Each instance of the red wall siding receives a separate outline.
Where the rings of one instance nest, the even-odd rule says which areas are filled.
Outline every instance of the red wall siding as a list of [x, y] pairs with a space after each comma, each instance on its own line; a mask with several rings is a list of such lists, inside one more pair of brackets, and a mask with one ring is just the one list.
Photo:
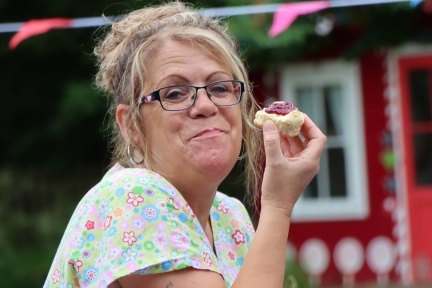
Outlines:
[[[338, 241], [345, 237], [353, 237], [360, 241], [364, 249], [375, 236], [386, 236], [393, 240], [392, 234], [393, 222], [390, 213], [383, 208], [383, 202], [386, 197], [391, 196], [383, 187], [385, 178], [389, 173], [381, 163], [380, 156], [384, 148], [383, 139], [386, 132], [387, 117], [384, 112], [386, 105], [384, 94], [387, 85], [384, 80], [385, 68], [384, 62], [385, 56], [380, 54], [370, 53], [359, 58], [364, 111], [364, 127], [366, 127], [366, 142], [367, 169], [370, 209], [370, 215], [366, 220], [352, 221], [317, 222], [305, 223], [292, 223], [289, 239], [298, 252], [303, 243], [310, 238], [318, 238], [327, 243], [332, 258], [334, 249]], [[322, 284], [342, 284], [342, 276], [337, 270], [332, 260], [330, 266], [322, 277]], [[376, 276], [365, 264], [356, 277], [356, 282], [376, 282]]]

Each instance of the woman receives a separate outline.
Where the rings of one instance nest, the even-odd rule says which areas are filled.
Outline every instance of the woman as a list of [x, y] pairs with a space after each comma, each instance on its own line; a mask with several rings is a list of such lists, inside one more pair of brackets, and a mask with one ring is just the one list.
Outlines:
[[[252, 122], [256, 109], [244, 66], [236, 54], [234, 43], [217, 20], [207, 18], [176, 2], [156, 7], [136, 10], [112, 25], [112, 29], [94, 50], [101, 63], [96, 83], [114, 97], [113, 112], [116, 124], [114, 164], [99, 184], [89, 191], [77, 207], [64, 234], [44, 287], [282, 287], [283, 281], [286, 244], [292, 210], [299, 196], [319, 170], [319, 160], [326, 138], [307, 116], [302, 131], [304, 142], [299, 138], [281, 138], [274, 123], [266, 122], [262, 132], [253, 127]], [[247, 168], [247, 186], [253, 201], [260, 197], [261, 205], [260, 220], [255, 233], [245, 208], [240, 202], [217, 191], [218, 187], [240, 157], [246, 157]], [[259, 168], [263, 148], [265, 150], [266, 166], [261, 181]]]

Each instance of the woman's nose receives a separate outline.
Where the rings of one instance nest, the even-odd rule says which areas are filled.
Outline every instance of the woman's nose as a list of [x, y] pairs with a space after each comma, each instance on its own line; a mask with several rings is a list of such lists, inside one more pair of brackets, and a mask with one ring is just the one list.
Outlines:
[[207, 92], [205, 88], [199, 88], [196, 93], [193, 106], [190, 109], [191, 115], [196, 116], [201, 115], [207, 117], [211, 115], [216, 112], [218, 108], [217, 107], [212, 101], [210, 97], [211, 97]]

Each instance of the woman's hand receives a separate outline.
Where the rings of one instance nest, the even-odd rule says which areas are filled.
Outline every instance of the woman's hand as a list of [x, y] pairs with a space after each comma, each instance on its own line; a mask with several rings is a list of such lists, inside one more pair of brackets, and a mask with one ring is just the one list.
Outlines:
[[319, 170], [319, 161], [327, 138], [306, 114], [305, 121], [300, 131], [304, 137], [304, 142], [298, 137], [281, 137], [277, 128], [272, 121], [266, 121], [263, 128], [265, 152], [266, 156], [266, 165], [264, 173], [262, 186], [261, 207], [264, 208], [279, 209], [290, 218], [294, 207], [294, 206], [301, 194]]

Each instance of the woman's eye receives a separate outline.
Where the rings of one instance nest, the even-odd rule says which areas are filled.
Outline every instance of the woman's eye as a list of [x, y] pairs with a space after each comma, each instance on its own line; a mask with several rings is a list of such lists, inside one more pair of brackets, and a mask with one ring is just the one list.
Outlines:
[[226, 93], [230, 91], [231, 90], [227, 87], [223, 85], [216, 85], [218, 86], [213, 86], [211, 89], [211, 93], [218, 93], [216, 94]]
[[179, 100], [183, 99], [186, 95], [186, 93], [180, 90], [175, 90], [171, 91], [167, 91], [163, 98], [164, 100], [173, 101]]

